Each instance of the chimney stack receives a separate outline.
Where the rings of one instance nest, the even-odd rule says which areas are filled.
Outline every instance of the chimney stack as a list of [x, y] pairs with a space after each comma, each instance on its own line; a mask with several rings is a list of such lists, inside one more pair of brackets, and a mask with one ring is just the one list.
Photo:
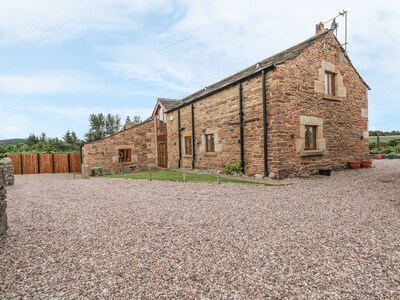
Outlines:
[[319, 24], [316, 24], [316, 35], [320, 34], [324, 32], [325, 32], [325, 28], [324, 23], [320, 22]]

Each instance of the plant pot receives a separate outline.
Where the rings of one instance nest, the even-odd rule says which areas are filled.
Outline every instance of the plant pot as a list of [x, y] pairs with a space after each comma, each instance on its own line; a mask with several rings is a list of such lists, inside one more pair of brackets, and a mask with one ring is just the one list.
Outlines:
[[381, 154], [377, 154], [376, 156], [375, 154], [375, 159], [379, 160], [382, 159], [382, 155]]
[[372, 163], [371, 160], [361, 160], [361, 167], [364, 168], [370, 168]]
[[361, 161], [350, 161], [348, 162], [351, 169], [356, 169], [360, 168], [361, 164]]

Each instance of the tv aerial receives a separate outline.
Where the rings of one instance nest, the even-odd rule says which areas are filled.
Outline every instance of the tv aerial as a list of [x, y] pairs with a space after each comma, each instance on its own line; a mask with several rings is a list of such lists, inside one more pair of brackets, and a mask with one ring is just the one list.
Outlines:
[[347, 11], [343, 9], [342, 11], [338, 13], [338, 15], [325, 22], [324, 24], [331, 22], [330, 29], [334, 31], [335, 31], [335, 35], [337, 36], [337, 32], [338, 30], [339, 24], [336, 20], [336, 18], [340, 17], [344, 17], [345, 21], [345, 42], [340, 46], [344, 47], [345, 52], [347, 53], [347, 43], [348, 45], [347, 36]]

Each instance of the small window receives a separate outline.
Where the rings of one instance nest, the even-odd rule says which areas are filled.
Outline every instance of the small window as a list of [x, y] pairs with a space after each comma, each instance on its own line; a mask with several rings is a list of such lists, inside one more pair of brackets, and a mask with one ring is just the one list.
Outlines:
[[187, 136], [184, 138], [185, 146], [185, 154], [188, 155], [192, 155], [192, 141], [191, 136]]
[[330, 72], [326, 71], [325, 74], [325, 94], [326, 94], [330, 95], [335, 96], [335, 75], [337, 74]]
[[207, 134], [205, 135], [206, 139], [206, 152], [215, 152], [214, 145], [214, 134]]
[[131, 149], [120, 149], [119, 152], [119, 156], [120, 162], [131, 162]]
[[316, 150], [316, 134], [317, 126], [307, 126], [306, 124], [305, 129], [305, 146], [304, 150]]

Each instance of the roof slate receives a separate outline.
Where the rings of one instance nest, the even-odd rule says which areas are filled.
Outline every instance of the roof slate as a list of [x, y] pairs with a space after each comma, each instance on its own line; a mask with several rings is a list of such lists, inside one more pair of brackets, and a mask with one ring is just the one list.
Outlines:
[[164, 107], [167, 111], [173, 109], [183, 101], [176, 99], [158, 98], [158, 102], [160, 102]]

